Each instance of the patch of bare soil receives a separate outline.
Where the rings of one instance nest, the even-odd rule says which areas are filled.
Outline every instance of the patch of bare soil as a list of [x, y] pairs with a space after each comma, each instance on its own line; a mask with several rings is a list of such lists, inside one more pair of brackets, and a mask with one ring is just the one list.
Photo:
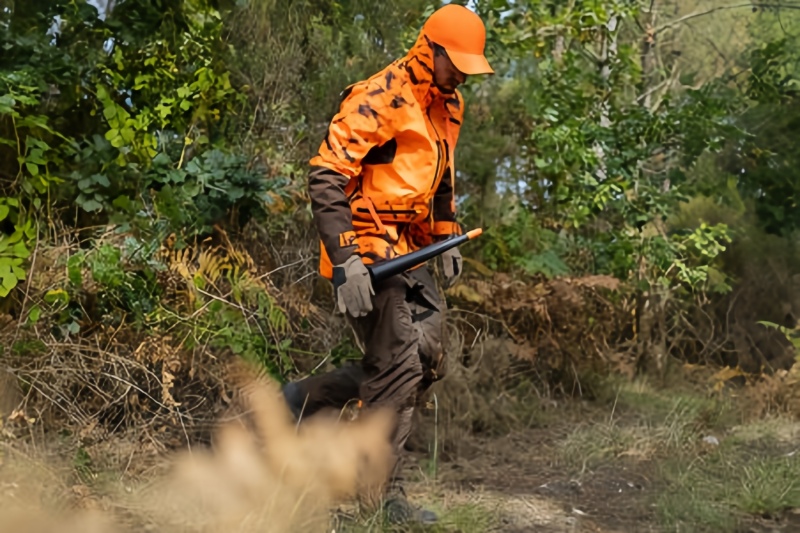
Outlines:
[[[492, 516], [484, 529], [445, 529], [449, 531], [516, 531], [602, 533], [688, 531], [722, 531], [734, 533], [782, 533], [800, 530], [800, 508], [796, 508], [800, 491], [794, 455], [800, 454], [800, 425], [786, 418], [777, 418], [718, 428], [716, 444], [686, 449], [681, 468], [698, 475], [695, 487], [691, 478], [676, 489], [664, 476], [676, 458], [664, 453], [640, 453], [636, 445], [607, 453], [607, 458], [583, 463], [564, 453], [565, 442], [569, 442], [580, 422], [595, 421], [598, 441], [604, 435], [599, 429], [607, 425], [599, 408], [568, 402], [556, 408], [550, 421], [542, 426], [516, 430], [504, 435], [472, 438], [459, 457], [438, 464], [435, 489], [430, 488], [431, 482], [421, 483], [415, 489], [418, 500], [437, 501], [445, 508], [464, 501], [479, 506]], [[754, 508], [781, 499], [781, 511], [761, 514]], [[666, 524], [664, 513], [680, 516], [678, 526]], [[662, 438], [655, 427], [646, 435], [651, 439]], [[704, 515], [707, 506], [723, 516]], [[664, 497], [676, 490], [684, 492], [678, 496]], [[601, 442], [596, 445], [601, 452], [605, 443]]]
[[631, 462], [626, 465], [615, 464], [593, 470], [575, 473], [559, 463], [557, 447], [567, 427], [517, 431], [503, 437], [482, 439], [475, 443], [475, 451], [469, 456], [441, 465], [438, 477], [443, 488], [475, 499], [479, 494], [486, 500], [499, 502], [495, 531], [591, 532], [613, 533], [661, 531], [657, 525], [654, 510], [649, 506], [648, 497], [654, 488], [650, 465]]

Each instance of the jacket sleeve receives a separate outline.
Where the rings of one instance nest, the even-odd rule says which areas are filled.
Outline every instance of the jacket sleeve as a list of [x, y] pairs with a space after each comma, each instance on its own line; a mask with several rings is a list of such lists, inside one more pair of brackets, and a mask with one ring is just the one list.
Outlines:
[[376, 96], [370, 96], [375, 88], [364, 84], [350, 87], [346, 90], [338, 112], [330, 122], [326, 136], [317, 153], [309, 162], [311, 169], [309, 175], [308, 190], [312, 206], [312, 213], [322, 242], [329, 257], [334, 265], [343, 263], [356, 249], [356, 238], [352, 223], [352, 214], [345, 190], [349, 180], [359, 175], [362, 169], [362, 161], [372, 148], [384, 143], [390, 136], [390, 118], [382, 101]]
[[432, 232], [434, 237], [445, 237], [455, 234], [459, 235], [462, 233], [461, 228], [456, 219], [456, 210], [452, 170], [449, 166], [435, 193], [433, 203], [433, 230]]
[[[462, 228], [457, 222], [456, 216], [457, 212], [455, 198], [455, 164], [451, 161], [435, 193], [433, 203], [433, 224], [432, 233], [435, 238], [442, 238], [455, 234], [459, 236], [462, 232]], [[459, 91], [456, 91], [456, 97], [447, 101], [447, 109], [450, 113], [450, 121], [460, 129], [463, 119], [464, 104], [463, 98]], [[455, 151], [458, 135], [458, 131], [453, 139], [454, 143], [453, 151]]]
[[355, 250], [356, 246], [352, 222], [352, 213], [344, 189], [349, 181], [348, 177], [323, 166], [313, 166], [309, 173], [308, 188], [313, 216], [320, 238], [331, 261], [335, 265], [343, 263]]

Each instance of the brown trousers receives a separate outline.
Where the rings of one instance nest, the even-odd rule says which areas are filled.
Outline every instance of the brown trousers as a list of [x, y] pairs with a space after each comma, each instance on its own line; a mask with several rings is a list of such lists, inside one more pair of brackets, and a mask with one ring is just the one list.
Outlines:
[[[393, 440], [393, 445], [399, 458], [411, 431], [413, 411], [422, 395], [436, 381], [443, 377], [446, 369], [442, 345], [443, 315], [447, 307], [440, 297], [433, 277], [427, 265], [374, 285], [373, 310], [367, 316], [359, 318], [347, 317], [363, 356], [359, 364], [348, 364], [322, 375], [308, 377], [298, 383], [305, 398], [304, 417], [326, 408], [342, 409], [350, 402], [360, 399], [365, 406], [388, 406], [394, 408], [398, 415]], [[398, 484], [400, 460], [397, 462], [393, 481]]]

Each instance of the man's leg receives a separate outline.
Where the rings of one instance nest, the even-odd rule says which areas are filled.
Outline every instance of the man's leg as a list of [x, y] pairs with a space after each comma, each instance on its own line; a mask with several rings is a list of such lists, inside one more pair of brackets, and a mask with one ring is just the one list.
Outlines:
[[[322, 407], [341, 407], [351, 399], [360, 398], [367, 407], [391, 407], [398, 415], [392, 440], [398, 459], [411, 430], [412, 415], [418, 392], [424, 380], [430, 382], [436, 379], [429, 361], [440, 360], [440, 333], [436, 332], [435, 324], [441, 324], [438, 293], [430, 273], [424, 267], [410, 274], [396, 276], [376, 285], [372, 312], [363, 318], [348, 318], [358, 344], [364, 354], [360, 365], [346, 366], [323, 375], [305, 379], [295, 384], [294, 401], [300, 405], [306, 404], [305, 413], [312, 413]], [[414, 519], [413, 515], [426, 521], [435, 520], [433, 513], [416, 513], [407, 505], [402, 490], [400, 476], [395, 475], [387, 491], [388, 501], [393, 504], [389, 514], [400, 520]], [[397, 475], [401, 466], [399, 460], [393, 472]], [[425, 355], [420, 353], [420, 345], [425, 345]]]
[[[284, 395], [296, 418], [307, 417], [324, 408], [342, 409], [347, 403], [361, 399], [365, 405], [390, 406], [400, 412], [403, 403], [413, 402], [415, 390], [422, 377], [422, 368], [417, 355], [417, 328], [413, 324], [407, 300], [411, 281], [405, 276], [395, 276], [374, 286], [373, 309], [367, 316], [358, 318], [346, 317], [355, 335], [357, 343], [363, 354], [360, 364], [349, 364], [322, 375], [309, 377], [284, 387]], [[399, 424], [399, 433], [393, 439], [401, 447], [407, 437], [408, 424]]]
[[310, 416], [324, 408], [342, 409], [349, 403], [359, 401], [359, 388], [364, 375], [360, 364], [356, 362], [346, 364], [327, 373], [308, 377], [296, 382], [287, 384], [283, 389], [284, 396], [295, 418], [299, 420]]
[[[424, 374], [418, 355], [418, 332], [414, 325], [408, 299], [410, 280], [406, 275], [395, 276], [376, 285], [373, 301], [373, 311], [364, 317], [349, 319], [357, 340], [364, 354], [361, 364], [362, 378], [359, 389], [359, 395], [365, 407], [390, 407], [399, 412], [405, 407], [413, 405], [417, 388]], [[404, 431], [398, 430], [393, 438], [396, 444], [404, 442]]]
[[414, 335], [417, 339], [417, 354], [422, 370], [422, 378], [417, 385], [414, 395], [414, 402], [407, 411], [407, 425], [402, 432], [404, 445], [411, 430], [411, 420], [413, 411], [418, 405], [431, 385], [443, 377], [446, 369], [444, 355], [442, 347], [442, 330], [445, 305], [439, 295], [434, 279], [427, 267], [423, 267], [411, 271], [407, 276], [407, 288], [406, 301], [411, 313], [411, 319]]
[[422, 284], [410, 274], [396, 276], [377, 286], [374, 301], [374, 312], [366, 317], [351, 320], [356, 337], [364, 352], [362, 363], [364, 374], [359, 393], [366, 408], [390, 406], [397, 415], [391, 442], [396, 454], [392, 477], [384, 493], [384, 510], [389, 520], [395, 522], [423, 521], [432, 522], [436, 520], [436, 515], [428, 511], [414, 509], [407, 501], [399, 474], [402, 464], [403, 447], [411, 431], [413, 410], [424, 374], [424, 369], [420, 357], [420, 345], [422, 329], [419, 323], [432, 305], [421, 302]]
[[406, 284], [405, 303], [410, 313], [412, 331], [410, 335], [416, 339], [415, 365], [418, 360], [422, 375], [407, 403], [402, 406], [398, 414], [397, 430], [394, 442], [398, 456], [387, 490], [387, 510], [391, 520], [405, 521], [414, 516], [419, 520], [430, 522], [437, 520], [435, 514], [428, 511], [416, 511], [408, 504], [403, 486], [408, 476], [404, 447], [412, 429], [413, 414], [422, 396], [432, 384], [443, 376], [444, 368], [444, 360], [442, 348], [442, 319], [444, 305], [440, 297], [434, 280], [428, 268], [424, 266], [410, 272], [404, 276]]
[[415, 282], [415, 288], [411, 295], [410, 305], [412, 313], [412, 320], [419, 332], [419, 354], [423, 369], [423, 379], [420, 384], [418, 398], [421, 399], [433, 383], [442, 379], [446, 374], [447, 368], [442, 339], [444, 335], [444, 320], [447, 310], [446, 303], [441, 297], [437, 286], [429, 268], [423, 267], [410, 272], [410, 276]]

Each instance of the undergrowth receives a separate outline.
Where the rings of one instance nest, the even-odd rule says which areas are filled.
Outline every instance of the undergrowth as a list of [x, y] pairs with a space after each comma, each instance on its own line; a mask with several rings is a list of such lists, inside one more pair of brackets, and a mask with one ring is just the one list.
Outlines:
[[706, 454], [683, 454], [660, 465], [659, 472], [666, 489], [656, 498], [659, 519], [670, 531], [737, 531], [740, 526], [756, 518], [771, 520], [779, 519], [785, 511], [800, 508], [800, 455], [785, 451], [778, 441], [768, 438], [752, 443], [733, 438], [721, 443], [718, 448]]
[[[568, 469], [581, 477], [590, 476], [596, 468], [634, 467], [654, 475], [654, 489], [645, 500], [655, 509], [656, 519], [667, 531], [697, 531], [732, 532], [755, 520], [778, 521], [789, 510], [800, 508], [800, 454], [797, 445], [800, 429], [790, 418], [775, 417], [766, 419], [744, 415], [741, 409], [743, 400], [712, 393], [688, 384], [656, 388], [643, 379], [630, 382], [611, 377], [594, 381], [595, 400], [607, 414], [582, 423], [560, 442], [559, 458]], [[599, 412], [596, 404], [591, 412]]]
[[644, 461], [667, 457], [679, 452], [694, 449], [703, 438], [735, 420], [736, 411], [731, 401], [720, 397], [703, 396], [699, 392], [677, 388], [657, 389], [648, 384], [647, 380], [639, 379], [632, 382], [613, 377], [607, 377], [595, 383], [596, 402], [609, 413], [603, 419], [582, 423], [563, 440], [562, 458], [570, 468], [578, 468], [582, 472], [600, 465], [610, 460], [621, 458]]
[[335, 531], [343, 533], [454, 533], [483, 533], [489, 530], [496, 524], [497, 518], [496, 513], [491, 509], [476, 503], [464, 503], [450, 506], [444, 506], [435, 504], [426, 506], [437, 513], [438, 519], [435, 524], [425, 526], [419, 525], [392, 526], [386, 522], [383, 515], [379, 514], [357, 520], [335, 522]]

